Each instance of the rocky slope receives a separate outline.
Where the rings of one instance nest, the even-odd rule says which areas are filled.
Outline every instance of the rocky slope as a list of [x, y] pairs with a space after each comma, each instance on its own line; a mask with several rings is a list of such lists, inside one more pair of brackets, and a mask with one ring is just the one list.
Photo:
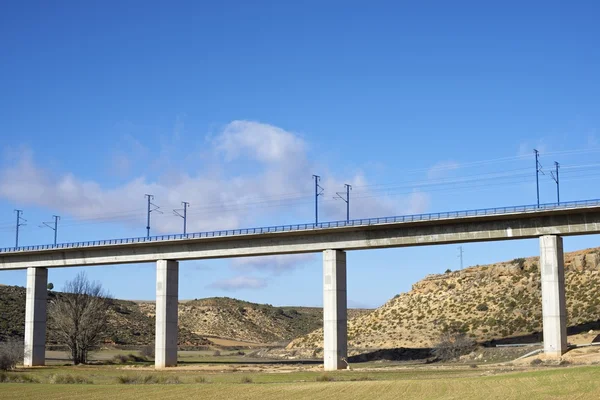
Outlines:
[[[540, 332], [542, 328], [539, 258], [533, 257], [483, 266], [477, 266], [454, 272], [429, 276], [413, 285], [411, 292], [398, 295], [379, 308], [368, 314], [351, 319], [348, 324], [349, 346], [356, 348], [428, 347], [435, 343], [442, 332], [449, 330], [462, 330], [479, 342]], [[600, 320], [600, 248], [596, 248], [565, 254], [565, 277], [569, 327]], [[291, 342], [287, 349], [317, 349], [322, 347], [322, 328]]]

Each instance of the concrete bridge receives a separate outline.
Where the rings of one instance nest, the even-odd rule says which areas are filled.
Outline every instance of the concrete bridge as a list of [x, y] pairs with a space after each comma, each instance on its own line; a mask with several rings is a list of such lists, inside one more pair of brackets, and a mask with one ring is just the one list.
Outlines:
[[346, 251], [350, 250], [534, 238], [540, 239], [540, 265], [542, 288], [544, 350], [547, 355], [559, 357], [567, 350], [564, 263], [562, 236], [600, 234], [600, 199], [567, 203], [512, 207], [331, 222], [209, 232], [180, 235], [169, 235], [146, 238], [135, 238], [0, 249], [0, 270], [27, 269], [27, 282], [25, 336], [25, 366], [45, 365], [46, 306], [47, 294], [47, 268], [150, 262], [157, 263], [156, 296], [156, 346], [155, 367], [160, 368], [175, 366], [177, 362], [178, 300], [178, 261], [219, 258], [318, 252], [323, 252], [324, 358], [325, 371], [344, 368], [347, 351]]

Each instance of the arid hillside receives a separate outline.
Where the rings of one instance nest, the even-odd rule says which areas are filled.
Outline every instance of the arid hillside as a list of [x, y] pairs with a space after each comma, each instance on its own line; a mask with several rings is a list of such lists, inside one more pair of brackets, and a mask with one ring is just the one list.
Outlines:
[[[478, 341], [485, 341], [540, 332], [542, 328], [539, 258], [533, 257], [489, 265], [472, 267], [459, 271], [429, 276], [413, 285], [412, 291], [398, 295], [373, 312], [348, 320], [349, 347], [363, 348], [428, 347], [435, 343], [442, 332], [449, 330], [463, 330]], [[565, 259], [565, 273], [568, 316], [568, 327], [600, 320], [600, 247], [566, 254]], [[322, 328], [291, 342], [287, 349], [317, 349], [322, 347]]]
[[[218, 297], [180, 302], [179, 307], [179, 324], [199, 336], [225, 338], [254, 343], [269, 344], [281, 342], [288, 342], [295, 338], [308, 333], [322, 325], [322, 309], [306, 307], [276, 307], [266, 304], [258, 304], [225, 297]], [[152, 302], [139, 302], [140, 309], [146, 314], [154, 316], [156, 305]], [[352, 316], [363, 314], [371, 310], [349, 310]]]
[[[285, 344], [294, 338], [307, 334], [322, 325], [322, 309], [302, 307], [276, 307], [269, 305], [252, 303], [224, 297], [184, 301], [179, 303], [179, 345], [189, 347], [205, 346], [220, 342], [214, 338], [221, 338], [226, 340], [262, 344]], [[111, 300], [109, 328], [105, 338], [106, 344], [131, 345], [141, 345], [153, 343], [155, 330], [155, 302], [135, 302], [115, 299]], [[0, 285], [0, 340], [9, 337], [24, 337], [25, 302], [25, 288], [21, 287]], [[350, 310], [351, 317], [362, 314], [371, 310]], [[55, 298], [55, 292], [49, 292], [49, 301]]]

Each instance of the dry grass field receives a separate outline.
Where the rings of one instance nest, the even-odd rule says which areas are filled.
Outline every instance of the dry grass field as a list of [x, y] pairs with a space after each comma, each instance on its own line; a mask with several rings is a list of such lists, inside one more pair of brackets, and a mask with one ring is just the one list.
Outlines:
[[[177, 368], [162, 372], [153, 371], [138, 367], [92, 366], [86, 367], [48, 367], [10, 373], [11, 379], [32, 380], [36, 383], [0, 383], [0, 399], [78, 399], [224, 399], [316, 399], [462, 399], [594, 399], [600, 397], [600, 366], [541, 367], [536, 369], [494, 366], [467, 367], [373, 368], [324, 374], [316, 367], [305, 366], [294, 369], [289, 367], [264, 372], [260, 370], [240, 370], [226, 366], [208, 371], [181, 369]], [[69, 381], [81, 383], [62, 384]]]

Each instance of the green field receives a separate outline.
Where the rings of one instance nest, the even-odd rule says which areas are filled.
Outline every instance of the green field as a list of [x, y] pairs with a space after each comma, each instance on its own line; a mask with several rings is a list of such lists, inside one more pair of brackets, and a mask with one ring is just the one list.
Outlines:
[[[553, 368], [543, 367], [539, 370], [509, 372], [505, 369], [471, 368], [418, 368], [384, 369], [361, 371], [341, 371], [325, 375], [334, 381], [322, 381], [324, 374], [318, 371], [237, 371], [229, 365], [221, 371], [182, 370], [176, 369], [163, 372], [111, 366], [92, 367], [48, 367], [10, 373], [10, 376], [36, 380], [41, 383], [0, 383], [0, 399], [152, 399], [280, 399], [494, 399], [592, 399], [600, 397], [600, 366], [567, 367]], [[88, 384], [57, 384], [48, 382], [61, 381], [55, 377], [60, 376], [82, 377], [92, 382]], [[170, 383], [140, 383], [145, 380]], [[124, 385], [123, 381], [137, 381]]]

